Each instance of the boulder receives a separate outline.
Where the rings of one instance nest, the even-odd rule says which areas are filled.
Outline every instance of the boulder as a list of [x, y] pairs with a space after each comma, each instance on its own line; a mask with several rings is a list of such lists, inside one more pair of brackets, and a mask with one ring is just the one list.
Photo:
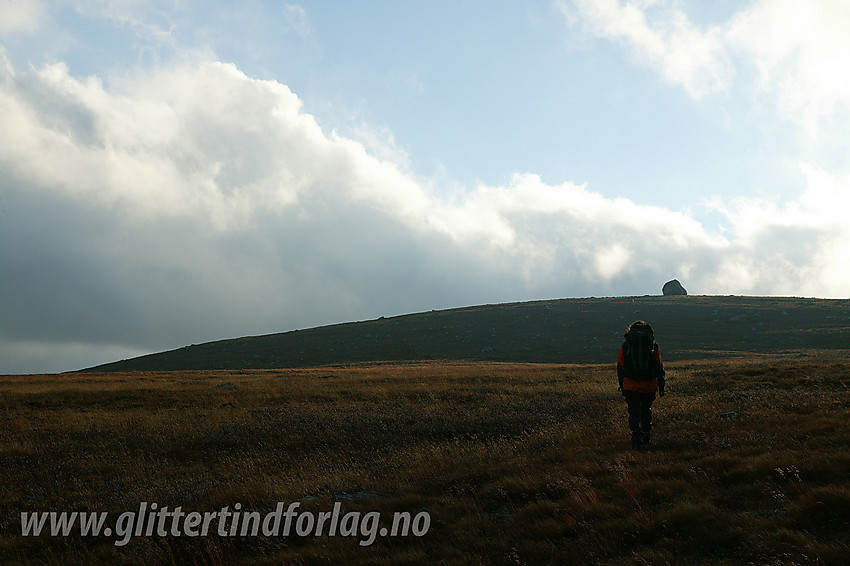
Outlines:
[[669, 281], [663, 285], [662, 292], [664, 296], [673, 295], [687, 295], [687, 291], [681, 284], [678, 280], [674, 279]]

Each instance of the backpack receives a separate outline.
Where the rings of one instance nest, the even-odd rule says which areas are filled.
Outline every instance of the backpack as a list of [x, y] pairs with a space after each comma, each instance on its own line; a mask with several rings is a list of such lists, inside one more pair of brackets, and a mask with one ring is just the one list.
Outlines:
[[655, 358], [654, 354], [656, 348], [653, 331], [650, 325], [642, 322], [638, 322], [631, 325], [628, 332], [624, 336], [626, 340], [624, 347], [625, 368], [631, 379], [646, 381], [655, 378]]

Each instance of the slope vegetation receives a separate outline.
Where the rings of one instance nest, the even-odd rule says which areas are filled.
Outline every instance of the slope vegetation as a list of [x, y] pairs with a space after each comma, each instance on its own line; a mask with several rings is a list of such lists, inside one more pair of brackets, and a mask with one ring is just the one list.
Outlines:
[[374, 362], [433, 360], [465, 360], [511, 362], [602, 363], [612, 361], [628, 323], [640, 318], [652, 323], [665, 360], [680, 360], [841, 349], [850, 345], [850, 301], [793, 298], [694, 296], [670, 297], [668, 296], [569, 299], [479, 306], [414, 314], [274, 334], [217, 341], [92, 367], [88, 371], [146, 371], [236, 369], [266, 369]]

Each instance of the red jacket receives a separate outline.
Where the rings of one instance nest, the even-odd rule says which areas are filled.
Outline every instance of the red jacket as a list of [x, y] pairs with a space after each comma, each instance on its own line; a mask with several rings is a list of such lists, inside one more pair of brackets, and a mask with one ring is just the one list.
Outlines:
[[656, 343], [653, 354], [655, 367], [654, 376], [651, 380], [641, 380], [631, 379], [628, 372], [625, 368], [625, 343], [619, 350], [617, 365], [618, 378], [620, 383], [620, 387], [625, 391], [630, 391], [646, 393], [655, 393], [660, 387], [663, 391], [665, 380], [665, 372], [660, 355], [660, 350]]

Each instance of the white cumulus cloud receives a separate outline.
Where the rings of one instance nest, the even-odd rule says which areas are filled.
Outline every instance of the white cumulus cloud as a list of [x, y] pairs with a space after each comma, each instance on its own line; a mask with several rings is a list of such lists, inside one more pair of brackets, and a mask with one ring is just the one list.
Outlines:
[[737, 87], [757, 93], [755, 101], [771, 101], [784, 118], [799, 124], [810, 136], [816, 136], [822, 121], [833, 116], [837, 109], [850, 110], [850, 78], [846, 71], [850, 66], [850, 5], [842, 0], [761, 0], [742, 4], [739, 11], [723, 23], [701, 26], [692, 21], [681, 3], [668, 0], [648, 2], [636, 0], [559, 0], [556, 5], [572, 25], [595, 37], [618, 41], [642, 62], [657, 71], [669, 83], [683, 87], [692, 97], [699, 98]]

